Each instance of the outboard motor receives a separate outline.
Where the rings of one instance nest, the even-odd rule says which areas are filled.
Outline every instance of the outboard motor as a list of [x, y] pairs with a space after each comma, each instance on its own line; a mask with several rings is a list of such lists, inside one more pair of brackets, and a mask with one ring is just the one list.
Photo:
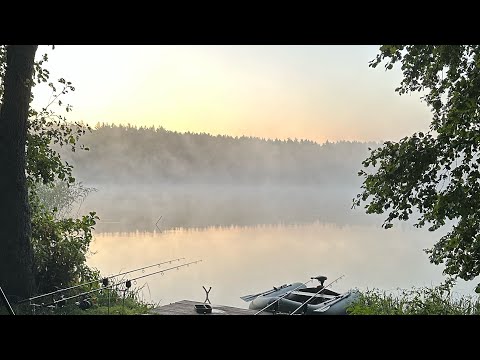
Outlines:
[[327, 278], [326, 276], [316, 276], [318, 277], [313, 277], [310, 279], [317, 279], [320, 283], [322, 287], [324, 286], [324, 282], [328, 279]]

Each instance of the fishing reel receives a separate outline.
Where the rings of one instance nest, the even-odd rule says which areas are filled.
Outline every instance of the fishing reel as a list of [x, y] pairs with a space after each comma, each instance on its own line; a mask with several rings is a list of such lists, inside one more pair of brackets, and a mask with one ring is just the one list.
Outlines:
[[[163, 264], [184, 259], [185, 258], [179, 258], [177, 259], [171, 260], [164, 262], [129, 271], [118, 275], [102, 278], [101, 280], [97, 278], [95, 280], [62, 289], [58, 288], [54, 291], [45, 294], [37, 295], [32, 297], [17, 301], [18, 304], [27, 302], [28, 301], [32, 307], [34, 314], [37, 307], [46, 307], [53, 309], [58, 306], [61, 307], [65, 306], [67, 301], [71, 299], [83, 297], [82, 301], [75, 302], [76, 306], [83, 310], [87, 310], [96, 304], [96, 298], [85, 297], [88, 294], [106, 289], [112, 289], [115, 285], [115, 289], [119, 291], [123, 291], [123, 297], [125, 303], [125, 294], [133, 285], [137, 285], [136, 279], [138, 279], [157, 274], [164, 274], [164, 272], [174, 269], [178, 269], [181, 267], [200, 262], [203, 260], [192, 261], [192, 262], [161, 270], [125, 281], [125, 289], [119, 289], [116, 287], [124, 282], [119, 282], [118, 284], [112, 283], [109, 279], [120, 275], [124, 275], [136, 271], [142, 270]], [[40, 304], [32, 303], [32, 300], [43, 298], [50, 295], [54, 295], [64, 291], [71, 290], [78, 287], [101, 282], [102, 286], [77, 295], [65, 297], [63, 294], [56, 300], [53, 296], [51, 304], [46, 304], [43, 302]], [[110, 305], [110, 291], [108, 291], [109, 303]]]
[[86, 310], [92, 307], [92, 303], [90, 298], [85, 298], [80, 301], [75, 303], [81, 310]]

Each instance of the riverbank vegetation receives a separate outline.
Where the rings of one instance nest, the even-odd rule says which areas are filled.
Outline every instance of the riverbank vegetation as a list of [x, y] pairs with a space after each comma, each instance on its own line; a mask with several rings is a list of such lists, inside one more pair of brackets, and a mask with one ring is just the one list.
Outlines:
[[399, 289], [393, 292], [377, 289], [373, 289], [362, 292], [357, 302], [351, 305], [347, 311], [351, 315], [480, 315], [480, 297], [475, 295], [461, 295], [453, 293], [444, 285], [433, 287], [424, 287], [405, 289]]

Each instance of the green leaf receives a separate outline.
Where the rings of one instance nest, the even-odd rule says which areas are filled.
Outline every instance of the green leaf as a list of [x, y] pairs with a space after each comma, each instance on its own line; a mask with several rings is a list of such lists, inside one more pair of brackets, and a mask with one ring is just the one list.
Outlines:
[[382, 45], [380, 52], [369, 64], [374, 67], [383, 62], [388, 70], [397, 61], [401, 62], [402, 78], [400, 85], [394, 90], [400, 93], [423, 92], [422, 100], [431, 111], [432, 116], [427, 136], [422, 132], [405, 137], [397, 142], [387, 141], [362, 162], [363, 166], [373, 171], [358, 172], [363, 177], [362, 192], [355, 205], [360, 207], [360, 202], [365, 202], [366, 212], [378, 214], [385, 210], [386, 218], [383, 227], [389, 229], [393, 220], [406, 221], [416, 209], [419, 213], [418, 221], [414, 226], [419, 228], [426, 226], [429, 231], [435, 231], [443, 227], [449, 228], [427, 252], [433, 264], [445, 264], [444, 273], [469, 281], [480, 275], [480, 264], [478, 257], [480, 246], [480, 193], [478, 159], [480, 150], [478, 130], [478, 115], [480, 111], [480, 92], [478, 68], [471, 65], [480, 61], [480, 45]]

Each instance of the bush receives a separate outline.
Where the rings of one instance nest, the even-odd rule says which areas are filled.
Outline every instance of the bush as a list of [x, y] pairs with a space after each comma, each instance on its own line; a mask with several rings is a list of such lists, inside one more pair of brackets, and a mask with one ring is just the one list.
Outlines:
[[86, 257], [92, 237], [92, 231], [98, 217], [92, 212], [77, 219], [69, 218], [56, 219], [56, 211], [48, 211], [37, 196], [31, 195], [32, 215], [32, 245], [34, 253], [35, 276], [38, 293], [45, 293], [91, 280], [99, 275], [97, 271], [89, 268], [86, 264]]
[[368, 290], [360, 294], [358, 301], [351, 305], [347, 310], [348, 314], [353, 315], [480, 315], [480, 297], [466, 296], [453, 296], [448, 286], [442, 285], [432, 288], [427, 287], [398, 290], [398, 294], [389, 293], [378, 289]]

